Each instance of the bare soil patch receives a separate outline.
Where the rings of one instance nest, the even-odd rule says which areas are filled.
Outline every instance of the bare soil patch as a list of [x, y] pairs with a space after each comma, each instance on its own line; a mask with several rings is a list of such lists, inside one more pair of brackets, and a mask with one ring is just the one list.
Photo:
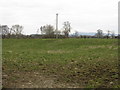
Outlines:
[[15, 71], [13, 72], [12, 72], [8, 74], [3, 73], [3, 87], [8, 88], [79, 88], [79, 85], [77, 85], [73, 83], [62, 83], [57, 81], [56, 77], [52, 76], [46, 76], [38, 72], [19, 72]]

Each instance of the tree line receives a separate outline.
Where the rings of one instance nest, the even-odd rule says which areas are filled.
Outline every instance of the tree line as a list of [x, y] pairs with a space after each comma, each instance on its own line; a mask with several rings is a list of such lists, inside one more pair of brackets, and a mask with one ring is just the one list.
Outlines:
[[108, 32], [106, 34], [102, 32], [104, 31], [100, 29], [99, 28], [96, 32], [96, 34], [91, 36], [89, 35], [79, 35], [79, 32], [77, 31], [76, 30], [73, 37], [82, 38], [108, 38], [106, 39], [111, 38], [118, 38], [119, 36], [120, 35], [116, 36], [114, 31], [107, 30], [106, 32]]
[[6, 25], [0, 25], [0, 31], [3, 39], [4, 38], [9, 38], [13, 37], [13, 36], [17, 38], [17, 37], [21, 37], [23, 34], [22, 35], [23, 27], [24, 26], [18, 25], [14, 25], [10, 28]]
[[[38, 29], [36, 34], [29, 35], [25, 35], [21, 32], [23, 32], [23, 28], [25, 28], [21, 25], [17, 25], [19, 24], [16, 25], [14, 25], [10, 28], [6, 25], [0, 25], [0, 31], [3, 39], [4, 38], [17, 38], [32, 37], [30, 38], [34, 37], [49, 38], [54, 38], [58, 35], [59, 38], [68, 38], [70, 30], [71, 30], [71, 26], [69, 21], [67, 21], [63, 23], [63, 31], [62, 32], [59, 30], [57, 30], [54, 28], [55, 27], [49, 24], [42, 26]], [[41, 32], [41, 34], [37, 34], [40, 32]], [[62, 33], [64, 34], [61, 34]]]
[[[12, 25], [12, 27], [10, 28], [6, 25], [0, 25], [0, 34], [1, 34], [3, 39], [6, 38], [57, 38], [55, 37], [62, 38], [68, 38], [69, 36], [69, 34], [71, 30], [71, 25], [69, 21], [67, 21], [63, 23], [63, 29], [62, 27], [63, 31], [62, 32], [59, 30], [57, 30], [54, 28], [55, 27], [49, 24], [41, 26], [36, 32], [36, 34], [26, 35], [23, 34], [23, 29], [25, 28], [21, 25], [15, 24], [17, 25]], [[75, 31], [75, 34], [71, 37], [75, 38], [73, 37], [80, 38], [108, 38], [106, 39], [111, 38], [119, 38], [116, 36], [115, 35], [114, 31], [109, 31], [108, 29], [107, 34], [108, 35], [105, 35], [103, 34], [103, 30], [100, 29], [99, 28], [94, 36], [83, 35], [79, 35], [79, 32], [77, 31]], [[41, 32], [41, 34], [38, 33]]]

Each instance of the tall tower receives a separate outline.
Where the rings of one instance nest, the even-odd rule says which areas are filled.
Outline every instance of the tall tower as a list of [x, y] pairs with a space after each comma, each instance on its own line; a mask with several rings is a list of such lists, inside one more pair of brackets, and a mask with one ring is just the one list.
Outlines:
[[58, 12], [56, 15], [56, 38], [58, 38]]

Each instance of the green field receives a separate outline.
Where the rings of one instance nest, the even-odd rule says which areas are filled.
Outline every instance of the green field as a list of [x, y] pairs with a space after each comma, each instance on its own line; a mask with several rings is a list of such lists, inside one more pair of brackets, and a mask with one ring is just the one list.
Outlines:
[[[3, 66], [3, 87], [36, 87], [34, 88], [41, 87], [53, 87], [57, 88], [68, 87], [91, 88], [102, 87], [112, 88], [119, 87], [118, 82], [118, 40], [116, 39], [80, 39], [72, 38], [70, 39], [4, 39], [2, 40], [3, 44], [2, 48], [3, 50], [2, 54]], [[52, 83], [51, 85], [49, 84]]]

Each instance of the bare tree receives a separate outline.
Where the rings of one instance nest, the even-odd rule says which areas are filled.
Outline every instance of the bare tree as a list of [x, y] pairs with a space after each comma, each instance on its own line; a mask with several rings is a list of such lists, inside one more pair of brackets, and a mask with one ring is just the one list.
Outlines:
[[23, 26], [17, 25], [13, 25], [11, 29], [11, 33], [17, 35], [18, 36], [22, 34]]
[[109, 38], [110, 34], [111, 31], [109, 30], [107, 30], [107, 40]]
[[63, 27], [64, 31], [63, 32], [67, 38], [69, 35], [69, 33], [71, 29], [71, 26], [69, 21], [67, 21], [63, 23]]
[[113, 31], [111, 31], [111, 34], [112, 38], [115, 38], [115, 32]]
[[40, 38], [43, 38], [43, 27], [41, 25], [40, 29], [42, 37]]
[[41, 34], [42, 34], [43, 29], [42, 25], [40, 28]]
[[37, 29], [36, 34], [39, 34], [39, 29]]
[[6, 25], [0, 25], [0, 33], [3, 38], [4, 38], [8, 37], [9, 33], [9, 27]]
[[96, 35], [98, 38], [102, 38], [103, 36], [103, 31], [100, 29], [98, 29]]
[[46, 25], [41, 28], [41, 32], [47, 35], [53, 35], [54, 33], [54, 27], [51, 25]]
[[0, 27], [2, 31], [2, 35], [8, 35], [9, 33], [9, 27], [7, 25], [4, 25], [0, 26]]
[[75, 37], [78, 37], [79, 36], [79, 32], [77, 31], [75, 31]]

